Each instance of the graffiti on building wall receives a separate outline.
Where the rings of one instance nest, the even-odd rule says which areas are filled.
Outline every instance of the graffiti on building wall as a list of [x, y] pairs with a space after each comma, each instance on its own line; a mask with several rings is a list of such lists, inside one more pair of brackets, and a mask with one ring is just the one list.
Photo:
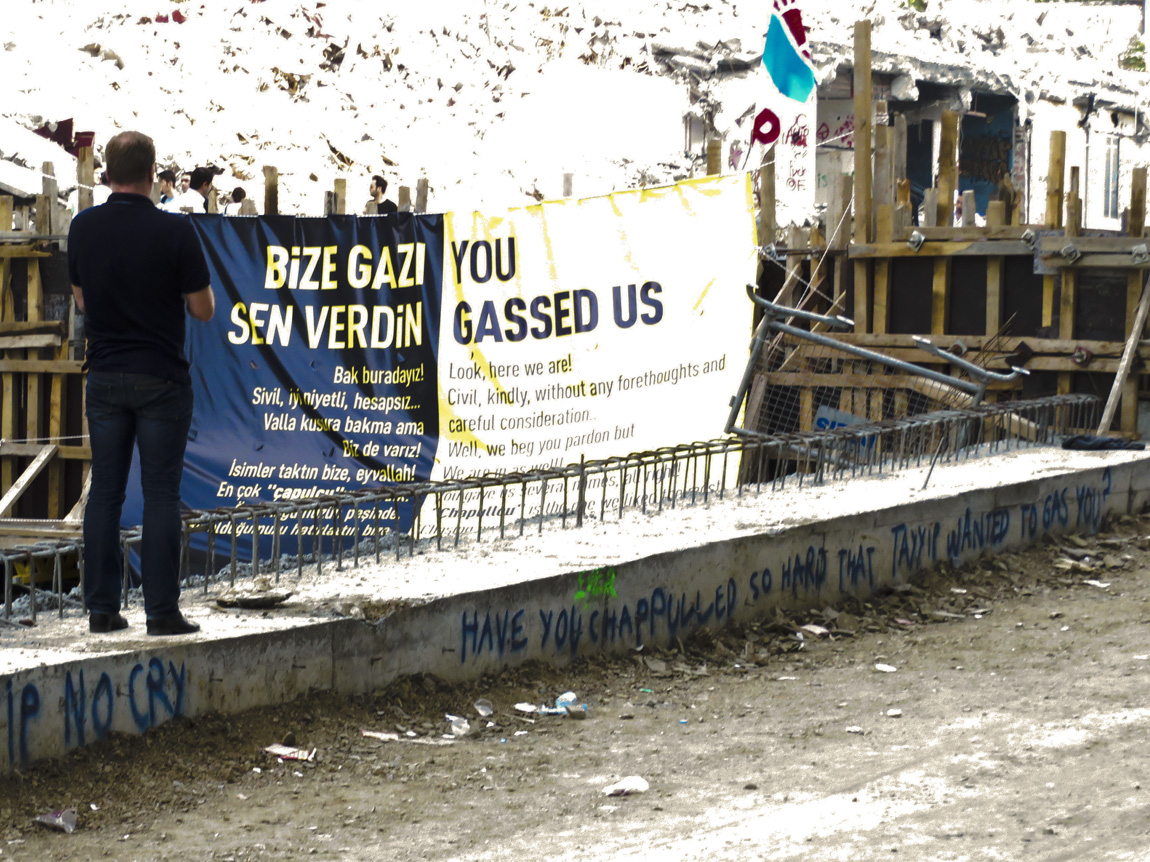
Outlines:
[[[870, 592], [882, 578], [897, 581], [944, 560], [956, 565], [985, 551], [1001, 550], [1013, 543], [1031, 542], [1049, 532], [1070, 529], [1092, 532], [1099, 530], [1111, 489], [1112, 475], [1107, 468], [1097, 481], [1059, 487], [1032, 501], [1009, 506], [968, 507], [950, 520], [895, 524], [879, 536], [843, 545], [812, 543], [804, 547], [767, 551], [763, 563], [706, 589], [683, 590], [664, 583], [637, 598], [620, 600], [619, 567], [603, 567], [578, 574], [572, 602], [553, 607], [516, 606], [493, 609], [471, 609], [461, 613], [458, 642], [453, 646], [461, 663], [510, 657], [530, 650], [557, 657], [621, 645], [632, 647], [684, 637], [701, 626], [722, 624], [741, 608], [778, 601], [831, 600], [835, 595]], [[889, 557], [890, 572], [879, 571]]]
[[[7, 751], [10, 768], [27, 764], [34, 755], [30, 747], [31, 734], [44, 730], [38, 725], [50, 720], [60, 725], [47, 731], [60, 733], [66, 749], [85, 746], [108, 735], [114, 727], [118, 714], [126, 710], [132, 724], [140, 733], [167, 720], [185, 715], [188, 675], [185, 662], [178, 666], [159, 657], [151, 657], [146, 663], [137, 663], [126, 673], [80, 669], [66, 671], [58, 690], [41, 691], [42, 686], [32, 682], [17, 688], [10, 679], [6, 684]], [[53, 711], [51, 720], [43, 707], [54, 700], [61, 704], [60, 713]]]

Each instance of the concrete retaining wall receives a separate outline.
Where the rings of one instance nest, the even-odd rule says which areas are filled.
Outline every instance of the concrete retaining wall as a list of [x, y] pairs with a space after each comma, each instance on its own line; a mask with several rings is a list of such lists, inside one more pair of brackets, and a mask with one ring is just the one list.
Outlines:
[[227, 713], [288, 701], [316, 689], [356, 694], [377, 690], [402, 674], [432, 673], [449, 680], [464, 680], [532, 659], [563, 665], [577, 657], [625, 652], [640, 644], [664, 646], [704, 626], [716, 627], [771, 615], [776, 607], [794, 609], [832, 605], [846, 595], [865, 596], [945, 560], [957, 565], [983, 554], [1029, 547], [1047, 534], [1096, 532], [1105, 516], [1143, 510], [1150, 499], [1150, 475], [1145, 460], [1131, 460], [992, 488], [981, 489], [735, 537], [711, 536], [696, 546], [577, 572], [563, 572], [510, 586], [443, 597], [419, 607], [401, 610], [375, 625], [344, 619], [251, 636], [164, 645], [110, 656], [65, 660], [12, 674], [4, 680], [5, 707], [0, 713], [0, 767], [18, 770], [114, 733], [140, 733], [172, 718], [216, 711]]

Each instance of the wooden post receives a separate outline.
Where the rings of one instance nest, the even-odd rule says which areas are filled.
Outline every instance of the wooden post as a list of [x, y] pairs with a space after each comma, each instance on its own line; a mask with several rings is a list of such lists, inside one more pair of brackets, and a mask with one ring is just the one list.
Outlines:
[[874, 154], [873, 199], [871, 210], [872, 217], [875, 221], [874, 236], [878, 237], [878, 219], [877, 215], [879, 208], [893, 206], [894, 200], [893, 166], [892, 161], [893, 130], [887, 125], [876, 125], [874, 132], [875, 141]]
[[45, 162], [42, 166], [42, 195], [46, 200], [46, 223], [48, 235], [55, 235], [63, 232], [59, 211], [59, 196], [58, 183], [55, 177], [53, 162]]
[[707, 141], [706, 148], [706, 169], [708, 175], [716, 175], [721, 173], [722, 167], [722, 141], [717, 138], [711, 138]]
[[[1065, 163], [1066, 132], [1056, 131], [1050, 135], [1050, 159], [1048, 170], [1046, 188], [1046, 208], [1044, 224], [1047, 229], [1061, 228], [1063, 221], [1062, 213]], [[1054, 311], [1054, 299], [1056, 280], [1056, 275], [1045, 275], [1043, 281], [1042, 327], [1053, 327]]]
[[[16, 415], [17, 403], [15, 374], [3, 371], [0, 375], [0, 439], [17, 439]], [[0, 262], [0, 321], [11, 322], [15, 320], [13, 294], [10, 283], [11, 271], [11, 258], [2, 258]], [[15, 460], [8, 457], [0, 457], [0, 489], [6, 490], [12, 487], [15, 477]]]
[[397, 195], [397, 208], [399, 212], [407, 212], [411, 211], [411, 191], [410, 187], [404, 186], [400, 186]]
[[922, 226], [929, 227], [933, 227], [938, 225], [938, 214], [940, 209], [939, 202], [939, 193], [937, 188], [929, 188], [924, 191], [923, 216], [923, 221]]
[[871, 159], [872, 153], [871, 140], [873, 121], [871, 62], [871, 21], [862, 19], [854, 24], [854, 59], [853, 80], [855, 121], [853, 135], [854, 148], [855, 222], [855, 242], [868, 243], [872, 241], [870, 206], [873, 180]]
[[895, 115], [893, 127], [892, 155], [893, 177], [897, 188], [907, 177], [907, 123], [905, 115], [899, 113]]
[[[875, 333], [887, 333], [889, 329], [889, 317], [890, 307], [889, 296], [892, 260], [885, 257], [875, 261], [874, 274], [874, 293], [871, 331]], [[889, 244], [893, 239], [893, 229], [894, 209], [891, 203], [882, 203], [877, 206], [876, 242]], [[882, 132], [881, 128], [875, 131]]]
[[335, 179], [333, 184], [334, 202], [334, 213], [339, 215], [346, 214], [347, 210], [347, 182], [346, 178], [340, 177]]
[[1063, 226], [1063, 204], [1065, 172], [1066, 133], [1061, 131], [1053, 131], [1050, 138], [1050, 160], [1047, 179], [1046, 192], [1046, 212], [1044, 225], [1048, 228], [1057, 228]]
[[[854, 25], [854, 53], [853, 86], [855, 123], [853, 132], [855, 205], [854, 236], [856, 243], [870, 243], [874, 237], [871, 212], [871, 203], [873, 194], [872, 149], [871, 139], [873, 124], [871, 49], [871, 21], [859, 20]], [[854, 316], [856, 333], [870, 332], [869, 301], [869, 286], [870, 266], [866, 260], [856, 260], [854, 274]]]
[[205, 203], [206, 205], [206, 212], [210, 214], [218, 214], [220, 210], [219, 205], [219, 190], [213, 185], [209, 190]]
[[263, 170], [265, 181], [265, 194], [264, 215], [279, 215], [278, 198], [278, 182], [279, 176], [277, 167], [272, 166], [264, 166]]
[[337, 198], [336, 192], [333, 190], [326, 190], [324, 193], [324, 216], [330, 216], [336, 214]]
[[429, 192], [429, 181], [424, 177], [420, 177], [417, 181], [416, 188], [415, 207], [415, 211], [421, 213], [427, 211]]
[[[984, 332], [988, 336], [995, 336], [1002, 326], [1004, 257], [987, 257], [986, 323]], [[1005, 225], [1007, 215], [1007, 203], [1001, 200], [989, 202], [987, 214], [987, 225], [992, 228]]]
[[564, 198], [570, 198], [573, 194], [573, 173], [564, 173], [562, 176], [562, 194]]
[[961, 196], [962, 206], [962, 227], [974, 227], [976, 224], [976, 197], [973, 190], [963, 191]]
[[759, 239], [760, 245], [768, 245], [774, 243], [777, 228], [776, 217], [776, 169], [774, 157], [774, 149], [763, 154], [759, 174], [760, 219], [759, 230]]
[[[829, 217], [827, 228], [829, 249], [844, 250], [848, 247], [851, 225], [851, 201], [853, 181], [849, 174], [838, 174], [832, 182], [832, 195], [828, 215], [833, 214], [833, 223]], [[844, 306], [844, 283], [849, 262], [845, 253], [834, 256], [834, 283], [833, 294], [834, 304], [833, 313], [841, 313], [846, 310]]]
[[[1132, 237], [1142, 237], [1145, 232], [1146, 210], [1147, 168], [1143, 165], [1132, 170], [1131, 185], [1131, 201], [1129, 210], [1128, 231]], [[1127, 276], [1126, 307], [1126, 330], [1129, 338], [1139, 342], [1144, 335], [1143, 328], [1138, 328], [1137, 315], [1140, 305], [1141, 273], [1132, 269]], [[1120, 429], [1124, 432], [1133, 436], [1137, 434], [1138, 406], [1138, 375], [1129, 375], [1122, 390]]]
[[943, 110], [942, 115], [940, 146], [938, 161], [938, 175], [937, 180], [938, 198], [936, 224], [941, 227], [949, 227], [953, 225], [954, 217], [954, 198], [956, 187], [956, 173], [959, 121], [958, 112]]
[[12, 196], [6, 195], [0, 195], [0, 233], [13, 231], [13, 206], [14, 200]]
[[78, 212], [91, 207], [94, 201], [93, 194], [93, 187], [95, 183], [94, 170], [94, 158], [93, 147], [87, 146], [79, 148], [77, 159], [77, 179], [78, 183], [77, 208]]
[[931, 334], [936, 336], [947, 334], [949, 327], [949, 285], [951, 270], [951, 257], [935, 257], [932, 287], [931, 327]]
[[[1077, 286], [1078, 272], [1072, 267], [1067, 267], [1062, 270], [1059, 310], [1059, 338], [1070, 340], [1074, 338], [1074, 334], [1078, 301]], [[1079, 171], [1076, 166], [1071, 173], [1071, 192], [1067, 195], [1064, 234], [1068, 243], [1080, 234], [1081, 204], [1079, 196]], [[1058, 373], [1056, 394], [1070, 394], [1073, 390], [1073, 374], [1068, 371]]]

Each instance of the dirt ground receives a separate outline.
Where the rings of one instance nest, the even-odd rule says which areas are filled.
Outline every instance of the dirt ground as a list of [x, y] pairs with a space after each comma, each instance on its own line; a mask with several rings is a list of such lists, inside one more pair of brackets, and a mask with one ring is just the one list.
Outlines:
[[[1123, 518], [1098, 537], [1071, 537], [955, 571], [943, 566], [917, 583], [874, 600], [697, 636], [677, 650], [582, 663], [566, 669], [526, 666], [465, 686], [450, 686], [431, 678], [407, 678], [371, 698], [350, 700], [320, 694], [280, 708], [170, 723], [141, 737], [109, 739], [44, 768], [0, 782], [0, 860], [233, 860], [615, 859], [814, 860], [933, 859], [1147, 859], [1150, 824], [1147, 681], [1150, 670], [1150, 518]], [[548, 704], [569, 689], [588, 703], [586, 720], [518, 712], [516, 703]], [[80, 825], [71, 835], [38, 824], [35, 816], [68, 806], [76, 809]], [[274, 742], [316, 750], [314, 762], [282, 761], [262, 750]], [[647, 792], [608, 797], [607, 787], [631, 775], [645, 779]], [[467, 717], [472, 732], [449, 741], [447, 713]], [[493, 702], [491, 719], [479, 717], [473, 704], [481, 697]], [[362, 729], [396, 736], [392, 741], [363, 736]]]

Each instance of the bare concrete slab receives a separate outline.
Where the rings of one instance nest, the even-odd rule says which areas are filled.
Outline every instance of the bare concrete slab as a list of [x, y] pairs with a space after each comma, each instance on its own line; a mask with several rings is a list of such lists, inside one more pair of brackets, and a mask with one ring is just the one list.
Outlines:
[[786, 489], [748, 488], [710, 503], [563, 529], [557, 525], [519, 537], [465, 544], [459, 551], [419, 550], [414, 558], [351, 561], [283, 573], [278, 588], [295, 594], [273, 611], [224, 609], [215, 604], [227, 584], [185, 591], [183, 609], [204, 626], [200, 634], [183, 638], [147, 638], [140, 606], [128, 608], [129, 630], [109, 635], [90, 635], [78, 610], [40, 615], [36, 628], [0, 629], [0, 671], [5, 675], [5, 708], [0, 710], [0, 760], [11, 771], [114, 732], [137, 733], [175, 717], [285, 702], [316, 688], [361, 693], [386, 685], [400, 674], [424, 672], [461, 680], [534, 658], [561, 664], [577, 657], [670, 643], [696, 630], [769, 615], [778, 607], [823, 607], [849, 594], [866, 595], [944, 560], [954, 563], [1035, 543], [1047, 534], [1096, 531], [1107, 515], [1143, 510], [1150, 493], [1149, 455], [1138, 452], [1082, 453], [1042, 448], [935, 467], [927, 483], [927, 468], [814, 486], [788, 479]]

